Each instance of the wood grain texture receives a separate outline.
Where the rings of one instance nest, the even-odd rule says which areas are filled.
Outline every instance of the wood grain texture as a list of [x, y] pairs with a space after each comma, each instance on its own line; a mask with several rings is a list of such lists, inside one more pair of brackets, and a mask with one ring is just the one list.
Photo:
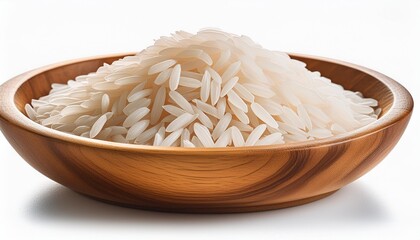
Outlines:
[[10, 80], [0, 87], [0, 128], [13, 147], [30, 165], [51, 179], [80, 193], [103, 201], [126, 206], [164, 211], [217, 213], [267, 210], [298, 205], [319, 199], [330, 194], [363, 175], [380, 162], [392, 149], [398, 141], [408, 124], [413, 106], [412, 98], [406, 89], [391, 79], [379, 73], [356, 65], [323, 58], [292, 54], [293, 58], [306, 62], [309, 69], [319, 71], [325, 76], [349, 89], [362, 92], [365, 96], [377, 99], [383, 111], [378, 121], [365, 127], [344, 135], [314, 141], [280, 145], [232, 148], [197, 149], [128, 145], [84, 138], [67, 134], [44, 127], [33, 122], [23, 114], [25, 104], [48, 93], [52, 82], [63, 83], [79, 75], [94, 71], [105, 62], [109, 63], [130, 53], [75, 60], [48, 66], [25, 73]]

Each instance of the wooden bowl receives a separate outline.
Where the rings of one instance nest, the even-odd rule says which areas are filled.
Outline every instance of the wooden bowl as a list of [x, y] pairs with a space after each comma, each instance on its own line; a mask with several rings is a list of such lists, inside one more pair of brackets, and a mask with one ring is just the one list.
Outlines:
[[125, 206], [164, 211], [212, 213], [244, 212], [274, 209], [304, 204], [327, 196], [366, 173], [381, 161], [392, 149], [399, 140], [409, 121], [413, 107], [412, 97], [406, 89], [392, 79], [372, 70], [348, 63], [324, 58], [293, 54], [293, 58], [306, 62], [309, 69], [319, 71], [325, 76], [349, 89], [362, 92], [365, 96], [377, 99], [383, 112], [377, 121], [369, 125], [346, 134], [325, 139], [291, 144], [249, 147], [213, 148], [181, 148], [132, 145], [89, 139], [64, 133], [44, 127], [30, 120], [24, 113], [24, 105], [32, 99], [48, 94], [51, 83], [63, 83], [79, 75], [94, 71], [105, 62], [110, 63], [131, 53], [94, 57], [64, 62], [43, 67], [20, 75], [3, 84], [0, 89], [0, 129], [14, 148], [30, 165], [49, 178], [79, 193], [107, 202]]

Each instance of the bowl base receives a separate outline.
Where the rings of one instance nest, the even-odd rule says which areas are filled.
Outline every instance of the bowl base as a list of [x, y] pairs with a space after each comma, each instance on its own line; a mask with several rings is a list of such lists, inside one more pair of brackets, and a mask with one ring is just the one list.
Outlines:
[[106, 203], [123, 207], [130, 208], [152, 211], [162, 212], [183, 213], [210, 214], [237, 213], [241, 213], [254, 212], [274, 210], [279, 209], [293, 207], [313, 202], [329, 196], [338, 191], [339, 189], [333, 191], [314, 196], [308, 198], [300, 199], [292, 201], [268, 205], [246, 206], [242, 206], [234, 207], [236, 206], [220, 207], [193, 206], [189, 207], [179, 207], [173, 206], [169, 207], [163, 206], [147, 206], [117, 202], [99, 198], [78, 192], [77, 193], [92, 199]]

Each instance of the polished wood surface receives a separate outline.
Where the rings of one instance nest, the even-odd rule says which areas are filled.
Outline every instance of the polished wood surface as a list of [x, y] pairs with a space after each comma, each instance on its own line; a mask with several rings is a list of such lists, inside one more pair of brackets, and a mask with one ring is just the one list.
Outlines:
[[383, 110], [379, 120], [365, 127], [344, 135], [320, 140], [290, 144], [252, 147], [199, 149], [129, 145], [84, 138], [49, 129], [33, 122], [23, 114], [25, 105], [32, 99], [47, 94], [53, 82], [63, 83], [79, 75], [94, 71], [105, 62], [110, 63], [128, 53], [75, 60], [48, 66], [25, 73], [10, 80], [0, 87], [0, 129], [16, 151], [33, 167], [51, 179], [80, 193], [103, 201], [125, 206], [164, 211], [222, 213], [267, 210], [298, 205], [319, 199], [330, 194], [363, 175], [380, 162], [393, 148], [403, 133], [409, 121], [413, 106], [413, 101], [406, 89], [391, 79], [377, 72], [359, 66], [330, 59], [293, 54], [293, 58], [306, 62], [309, 69], [319, 71], [325, 76], [349, 89], [362, 92], [366, 96], [379, 100], [379, 105]]

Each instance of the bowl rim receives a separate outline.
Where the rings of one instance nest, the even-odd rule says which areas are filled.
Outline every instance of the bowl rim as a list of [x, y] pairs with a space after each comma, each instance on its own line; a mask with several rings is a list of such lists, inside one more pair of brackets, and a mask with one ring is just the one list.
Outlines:
[[32, 133], [74, 144], [104, 149], [123, 151], [150, 153], [183, 154], [197, 155], [213, 153], [218, 154], [233, 154], [266, 151], [288, 151], [302, 149], [315, 148], [343, 143], [381, 131], [396, 123], [403, 118], [411, 114], [414, 104], [411, 94], [400, 84], [389, 77], [368, 68], [339, 60], [322, 57], [303, 54], [292, 53], [288, 53], [292, 58], [296, 57], [305, 58], [336, 64], [355, 69], [373, 77], [384, 84], [392, 93], [393, 97], [393, 101], [392, 105], [388, 111], [376, 121], [360, 128], [343, 134], [323, 139], [291, 143], [259, 146], [227, 147], [205, 148], [166, 147], [130, 144], [107, 141], [87, 138], [55, 130], [41, 125], [35, 122], [19, 111], [14, 101], [15, 94], [24, 82], [44, 72], [54, 69], [81, 62], [104, 59], [105, 58], [121, 58], [125, 56], [137, 54], [134, 52], [128, 52], [93, 56], [64, 61], [48, 65], [26, 72], [7, 81], [0, 87], [0, 119]]

